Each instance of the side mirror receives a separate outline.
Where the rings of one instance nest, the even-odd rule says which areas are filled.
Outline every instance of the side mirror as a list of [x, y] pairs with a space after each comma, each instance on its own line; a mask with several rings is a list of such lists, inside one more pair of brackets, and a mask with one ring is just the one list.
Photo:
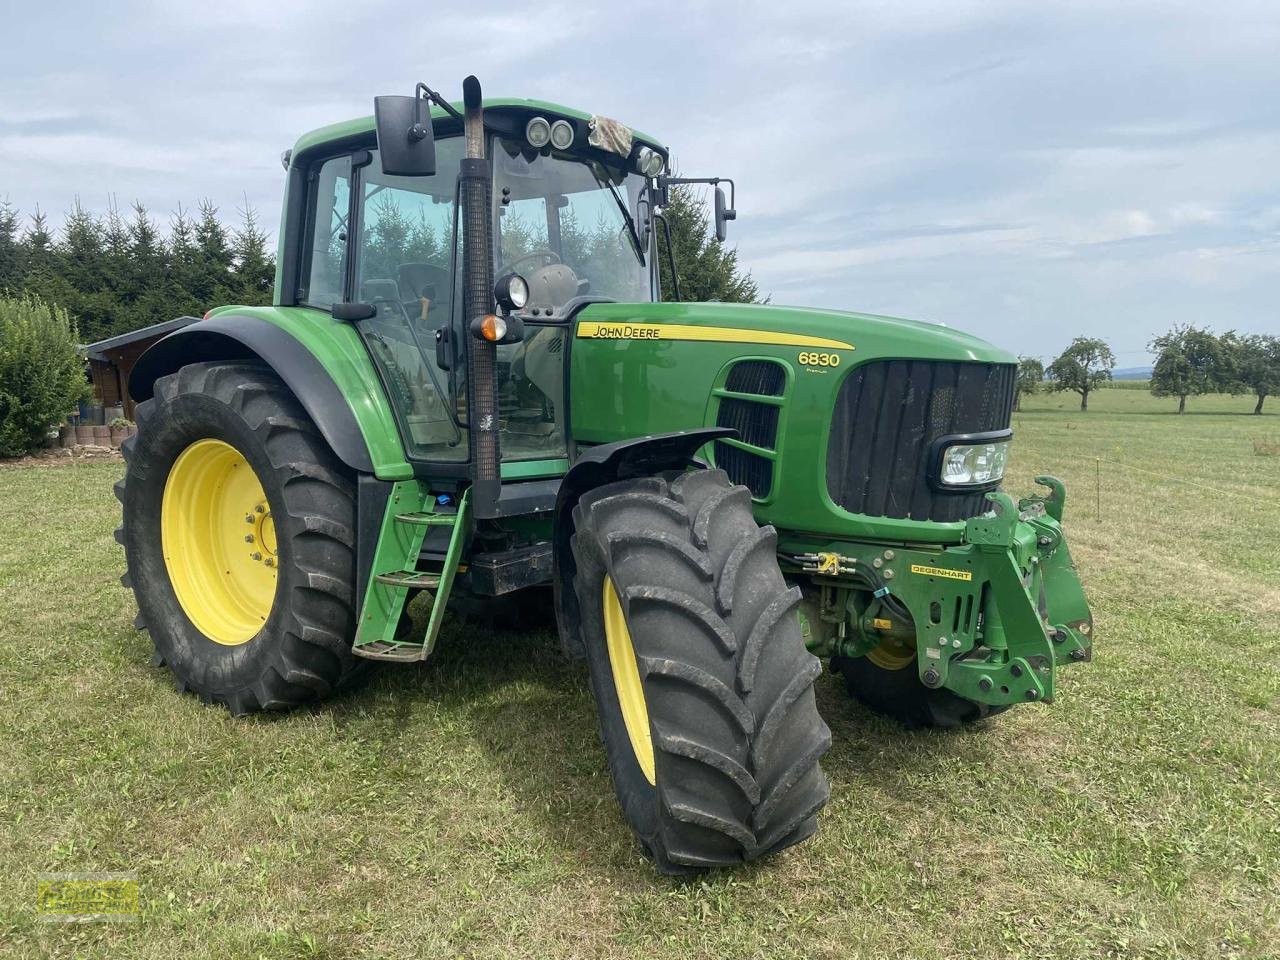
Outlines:
[[728, 207], [724, 191], [720, 186], [716, 186], [714, 200], [714, 218], [716, 238], [721, 242], [725, 241], [727, 234], [727, 222], [736, 219], [736, 210]]
[[644, 250], [648, 250], [652, 226], [652, 219], [653, 207], [649, 192], [647, 189], [637, 203], [637, 214], [636, 219], [639, 231], [640, 245]]
[[374, 98], [374, 110], [377, 141], [384, 174], [396, 176], [432, 176], [436, 170], [434, 141], [429, 102], [415, 92], [414, 96], [379, 96]]

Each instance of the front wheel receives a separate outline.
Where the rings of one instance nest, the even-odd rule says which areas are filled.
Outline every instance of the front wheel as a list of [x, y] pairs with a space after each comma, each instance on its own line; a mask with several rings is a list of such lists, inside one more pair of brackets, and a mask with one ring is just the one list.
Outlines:
[[722, 471], [701, 469], [672, 480], [654, 477], [608, 484], [585, 495], [574, 511], [574, 579], [580, 630], [607, 759], [626, 820], [660, 870], [673, 874], [736, 864], [771, 854], [811, 836], [830, 790], [818, 762], [831, 743], [831, 733], [818, 715], [812, 686], [822, 667], [803, 647], [795, 612], [800, 592], [786, 587], [776, 560], [774, 529], [756, 525], [747, 488], [732, 485]]
[[116, 534], [126, 551], [126, 585], [132, 586], [140, 611], [138, 624], [151, 632], [158, 662], [171, 668], [178, 686], [239, 713], [283, 708], [322, 697], [354, 677], [360, 664], [351, 654], [355, 599], [354, 482], [293, 395], [268, 368], [247, 363], [199, 363], [157, 380], [154, 397], [137, 406], [138, 434], [125, 444], [126, 474], [115, 490], [123, 505], [123, 524]]

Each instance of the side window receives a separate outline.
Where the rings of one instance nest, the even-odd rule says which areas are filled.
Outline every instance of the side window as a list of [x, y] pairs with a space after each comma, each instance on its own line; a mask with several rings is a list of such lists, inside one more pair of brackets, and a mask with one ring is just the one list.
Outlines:
[[324, 161], [319, 167], [312, 185], [311, 222], [307, 251], [308, 266], [303, 287], [298, 292], [299, 301], [313, 306], [327, 307], [342, 300], [346, 262], [351, 169], [350, 156], [341, 156]]

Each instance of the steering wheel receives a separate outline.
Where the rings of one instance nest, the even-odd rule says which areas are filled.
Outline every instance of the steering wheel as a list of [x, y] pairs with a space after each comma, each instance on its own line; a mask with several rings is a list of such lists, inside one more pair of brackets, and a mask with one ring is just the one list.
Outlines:
[[549, 259], [544, 265], [563, 262], [561, 257], [551, 249], [545, 247], [536, 249], [509, 262], [502, 268], [501, 273], [505, 275], [506, 273], [519, 272], [516, 268], [525, 262], [540, 257]]

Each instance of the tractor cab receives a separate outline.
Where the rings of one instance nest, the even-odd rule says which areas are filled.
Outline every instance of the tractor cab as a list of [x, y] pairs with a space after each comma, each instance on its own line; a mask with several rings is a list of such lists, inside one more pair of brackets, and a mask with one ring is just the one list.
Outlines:
[[[652, 176], [665, 168], [663, 148], [613, 121], [550, 105], [517, 100], [485, 103], [483, 148], [490, 184], [491, 277], [511, 278], [513, 295], [497, 306], [521, 335], [501, 337], [493, 356], [500, 420], [499, 445], [503, 461], [556, 461], [567, 456], [565, 373], [569, 322], [580, 306], [601, 301], [643, 303], [657, 300], [656, 240], [650, 222]], [[409, 457], [419, 462], [463, 464], [470, 459], [467, 355], [473, 344], [464, 303], [464, 212], [459, 203], [459, 180], [467, 150], [465, 132], [448, 109], [437, 109], [431, 162], [412, 171], [397, 156], [387, 163], [372, 124], [362, 136], [317, 134], [312, 146], [304, 136], [291, 161], [306, 183], [295, 304], [330, 310], [355, 326], [372, 357], [392, 404]]]

